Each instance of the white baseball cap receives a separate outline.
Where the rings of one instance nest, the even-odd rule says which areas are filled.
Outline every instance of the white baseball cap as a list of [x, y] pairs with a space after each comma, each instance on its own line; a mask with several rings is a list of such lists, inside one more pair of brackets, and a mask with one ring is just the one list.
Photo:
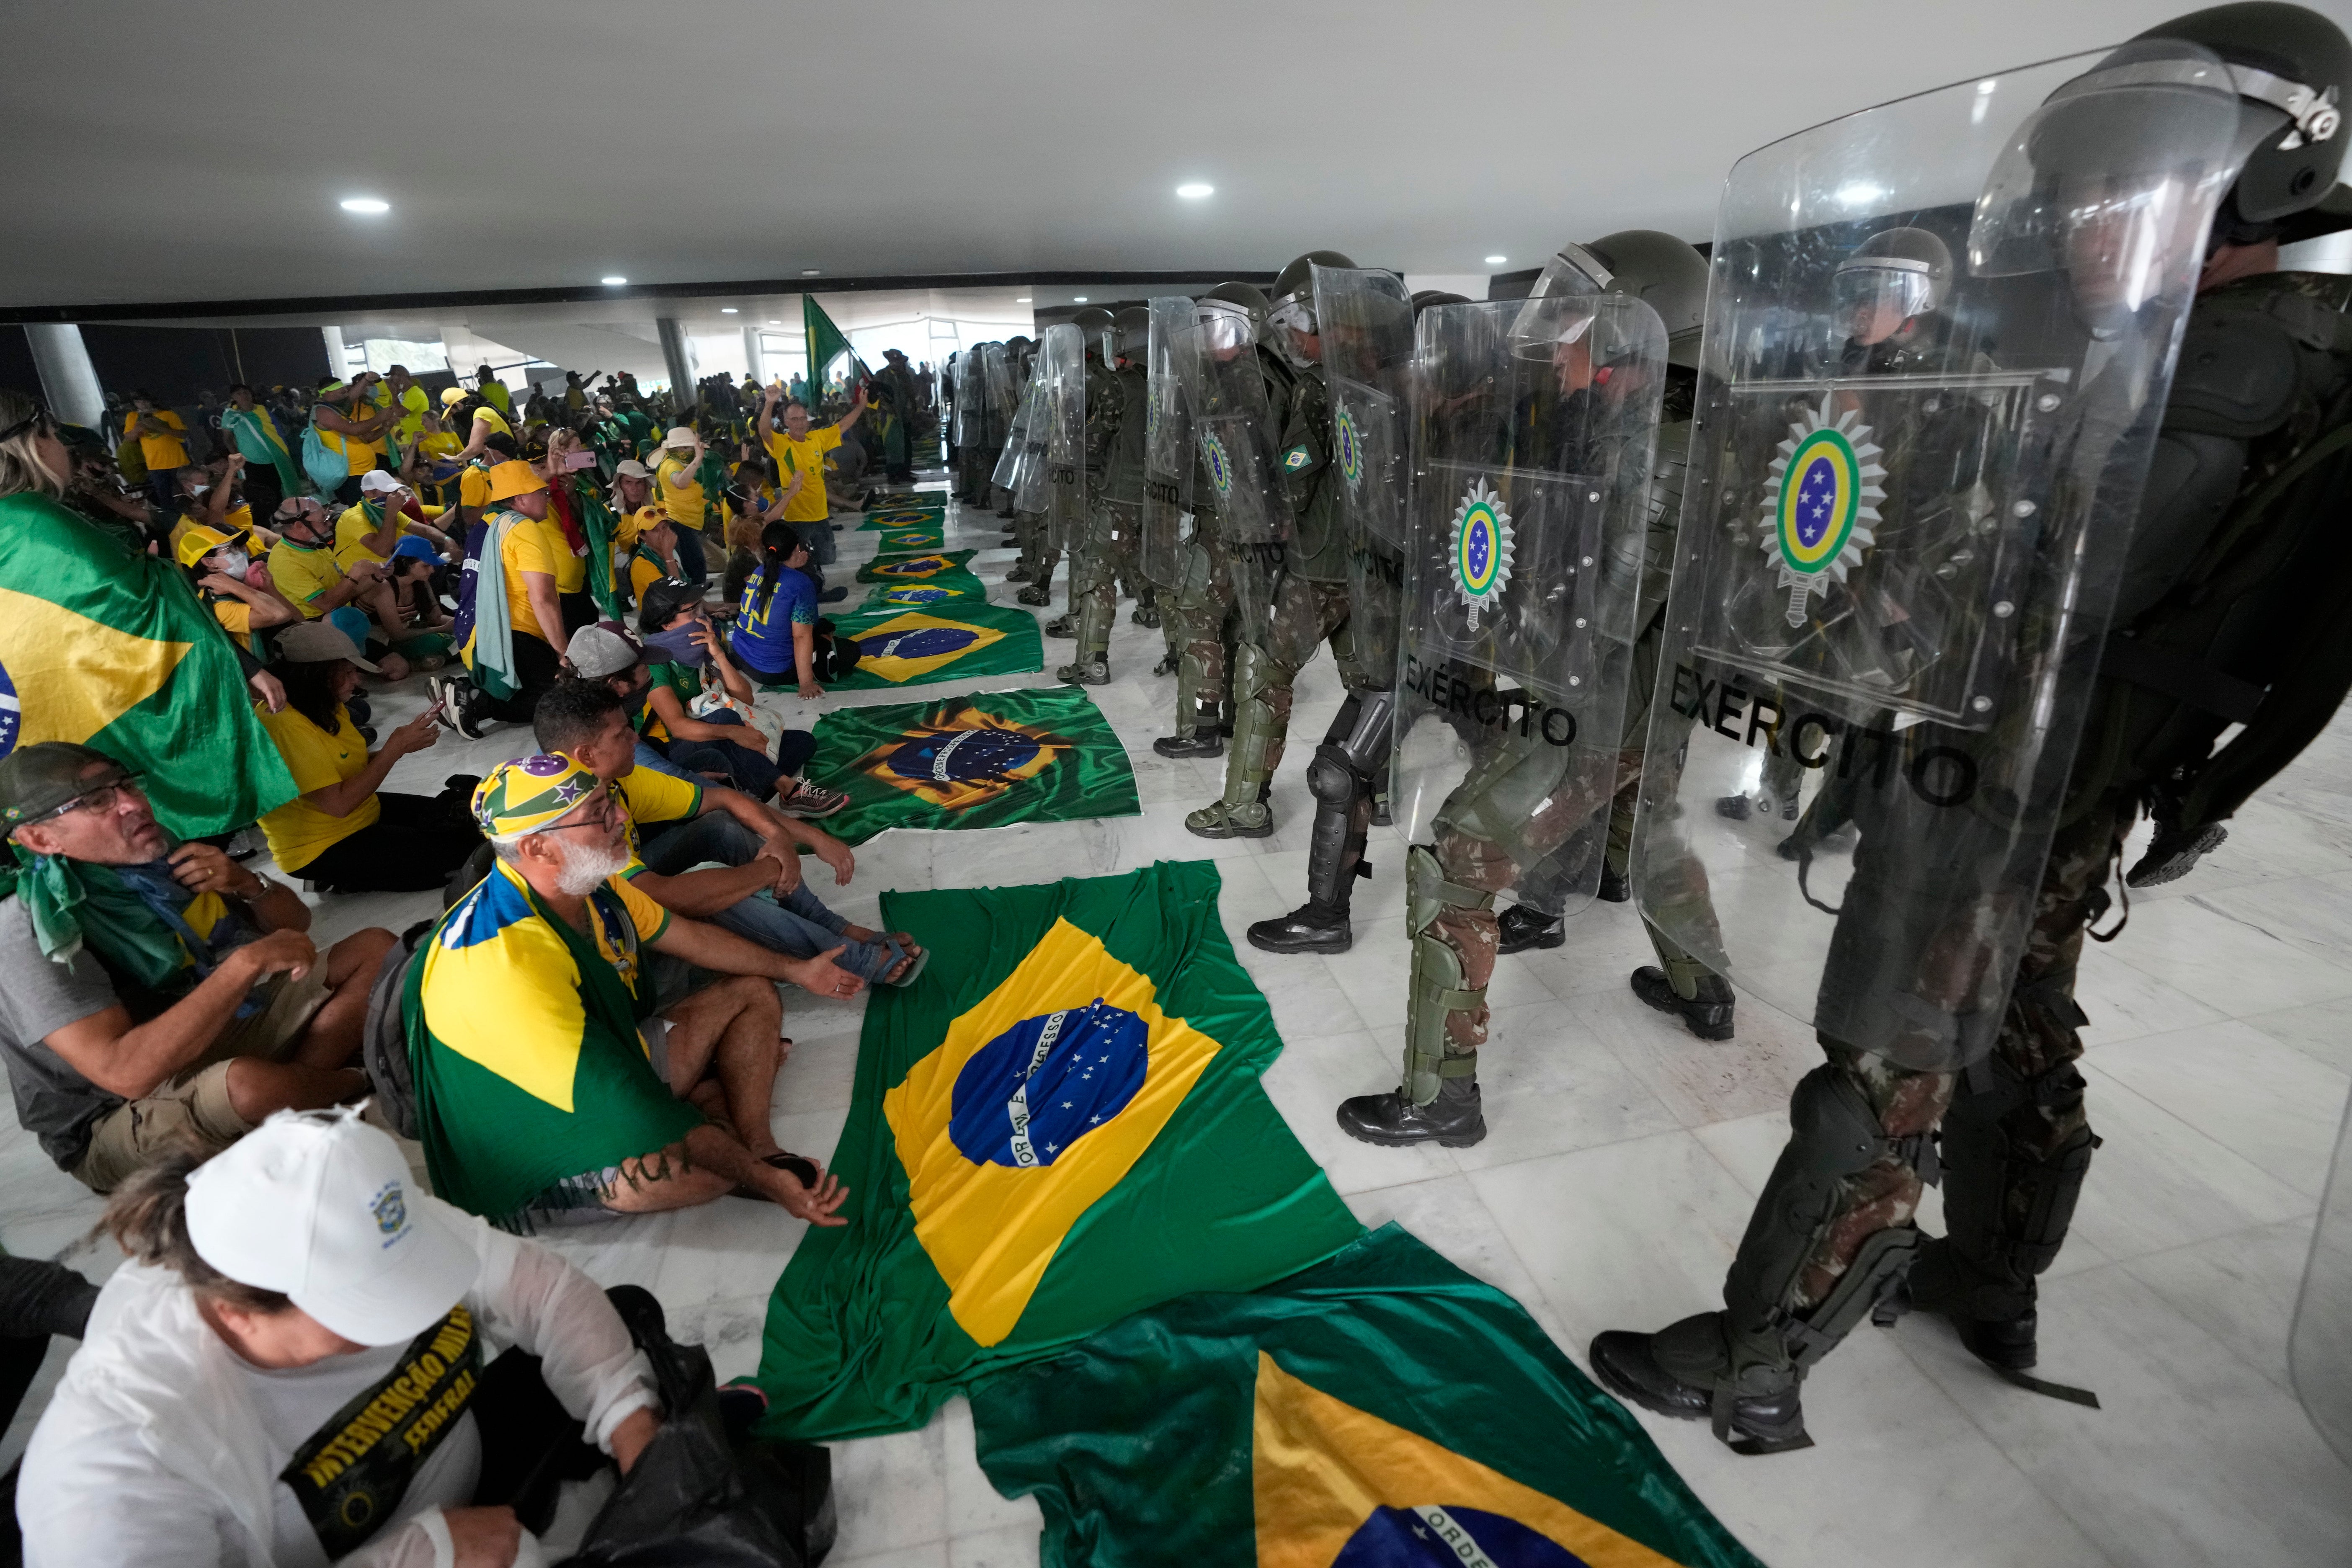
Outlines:
[[355, 1110], [319, 1112], [281, 1111], [191, 1173], [184, 1213], [194, 1250], [215, 1270], [240, 1283], [281, 1293], [332, 1333], [366, 1346], [404, 1344], [448, 1312], [475, 1283], [480, 1266], [462, 1214], [418, 1188], [394, 1139], [360, 1120]]
[[390, 471], [380, 468], [370, 470], [361, 476], [360, 489], [366, 493], [390, 493], [399, 491], [405, 488], [397, 477]]

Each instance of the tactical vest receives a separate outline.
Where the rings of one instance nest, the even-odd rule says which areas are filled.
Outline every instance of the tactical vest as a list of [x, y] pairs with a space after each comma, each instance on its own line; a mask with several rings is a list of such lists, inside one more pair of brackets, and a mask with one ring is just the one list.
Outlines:
[[2226, 819], [2326, 726], [2352, 685], [2352, 278], [2276, 272], [2223, 286], [2199, 298], [2189, 317], [2117, 599], [2069, 796], [2076, 811], [2113, 788], [2140, 791], [2161, 823], [2186, 831]]

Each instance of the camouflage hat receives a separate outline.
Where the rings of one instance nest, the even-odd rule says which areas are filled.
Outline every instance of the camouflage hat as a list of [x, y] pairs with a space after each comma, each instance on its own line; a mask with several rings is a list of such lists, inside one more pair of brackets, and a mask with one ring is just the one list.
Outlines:
[[593, 772], [565, 754], [537, 754], [500, 764], [477, 786], [470, 804], [473, 814], [484, 835], [495, 838], [540, 832], [551, 827], [589, 798], [601, 787]]
[[[130, 778], [130, 773], [118, 760], [93, 748], [71, 742], [50, 742], [18, 747], [0, 762], [0, 824], [9, 827], [46, 816], [89, 792], [96, 784]], [[105, 764], [111, 772], [111, 776], [86, 782], [82, 774], [94, 764]]]

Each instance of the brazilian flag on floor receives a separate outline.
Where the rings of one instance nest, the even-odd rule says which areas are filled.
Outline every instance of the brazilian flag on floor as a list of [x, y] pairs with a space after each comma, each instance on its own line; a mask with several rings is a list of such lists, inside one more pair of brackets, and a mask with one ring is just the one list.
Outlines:
[[860, 565], [856, 576], [856, 582], [919, 582], [959, 569], [968, 569], [975, 550], [949, 552], [937, 551], [884, 555]]
[[41, 496], [21, 493], [0, 498], [0, 758], [20, 746], [58, 740], [89, 744], [138, 772], [158, 819], [182, 837], [204, 837], [244, 826], [298, 793], [277, 747], [253, 713], [245, 677], [226, 632], [171, 560], [134, 553], [71, 512]]
[[877, 541], [877, 550], [885, 553], [933, 552], [944, 545], [944, 526], [935, 523], [908, 525], [881, 532]]
[[911, 497], [887, 499], [867, 514], [860, 526], [861, 531], [888, 531], [903, 528], [942, 525], [948, 506], [944, 494], [919, 494]]
[[987, 588], [969, 569], [958, 568], [912, 584], [878, 584], [870, 588], [860, 608], [921, 608], [950, 603], [987, 603]]
[[855, 708], [826, 713], [815, 725], [815, 750], [803, 773], [849, 795], [849, 805], [826, 822], [827, 830], [849, 844], [862, 843], [888, 827], [953, 829], [1138, 815], [1139, 806], [1132, 768], [1121, 742], [1083, 688], [1066, 687], [957, 697], [932, 703]]
[[[965, 600], [928, 606], [882, 605], [834, 620], [835, 634], [856, 639], [861, 649], [861, 663], [847, 676], [828, 683], [834, 692], [883, 689], [977, 677], [1034, 672], [1043, 668], [1043, 640], [1034, 616], [1022, 610]], [[769, 690], [791, 689], [797, 683], [790, 678], [762, 684]]]
[[1757, 1568], [1757, 1561], [1707, 1512], [1624, 1408], [1593, 1386], [1511, 1298], [1457, 1269], [1402, 1229], [1389, 1225], [1314, 1268], [1252, 1295], [1193, 1294], [1124, 1320], [1070, 1349], [992, 1380], [971, 1396], [978, 1459], [1000, 1491], [1036, 1496], [1045, 1520], [1040, 1560], [1050, 1568], [1184, 1568], [1249, 1563], [1269, 1568]]
[[946, 1397], [996, 1372], [1081, 1340], [1128, 1314], [1194, 1290], [1247, 1290], [1295, 1273], [1349, 1245], [1360, 1229], [1264, 1093], [1257, 1078], [1281, 1047], [1264, 998], [1234, 959], [1218, 914], [1219, 874], [1211, 862], [1160, 863], [1129, 875], [1034, 886], [883, 894], [881, 923], [911, 932], [933, 955], [916, 985], [876, 990], [866, 1013], [853, 1104], [831, 1167], [851, 1191], [845, 1226], [804, 1233], [770, 1304], [759, 1380], [772, 1400], [766, 1428], [774, 1435], [825, 1439], [919, 1427]]

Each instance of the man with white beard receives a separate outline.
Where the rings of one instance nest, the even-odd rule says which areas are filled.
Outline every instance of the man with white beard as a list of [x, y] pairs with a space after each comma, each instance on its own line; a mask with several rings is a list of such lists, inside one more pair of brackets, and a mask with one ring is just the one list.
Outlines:
[[[796, 959], [664, 910], [619, 874], [631, 862], [625, 809], [591, 770], [566, 755], [537, 755], [501, 764], [476, 790], [472, 809], [499, 858], [489, 876], [454, 906], [419, 946], [404, 983], [403, 1007], [419, 1131], [436, 1194], [509, 1229], [527, 1230], [570, 1216], [690, 1207], [730, 1194], [772, 1201], [811, 1224], [830, 1225], [846, 1193], [814, 1162], [781, 1150], [770, 1127], [771, 1088], [790, 1042], [779, 1038], [778, 979], [836, 998], [853, 995], [864, 983], [824, 958]], [[650, 969], [655, 952], [727, 976], [657, 1013]]]

